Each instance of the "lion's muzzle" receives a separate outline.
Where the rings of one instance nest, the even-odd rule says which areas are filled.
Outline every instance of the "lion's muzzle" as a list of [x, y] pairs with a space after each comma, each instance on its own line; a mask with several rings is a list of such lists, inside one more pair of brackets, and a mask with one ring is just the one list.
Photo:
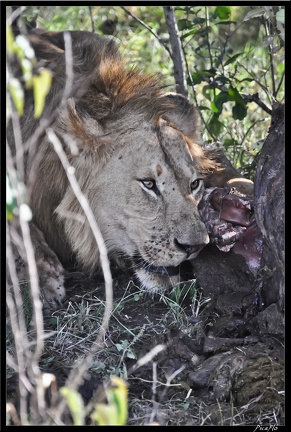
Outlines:
[[181, 250], [187, 254], [187, 258], [188, 258], [192, 255], [195, 254], [196, 257], [198, 254], [201, 250], [208, 242], [206, 244], [206, 242], [202, 244], [195, 244], [195, 245], [180, 243], [175, 237], [174, 242], [175, 244], [178, 249]]

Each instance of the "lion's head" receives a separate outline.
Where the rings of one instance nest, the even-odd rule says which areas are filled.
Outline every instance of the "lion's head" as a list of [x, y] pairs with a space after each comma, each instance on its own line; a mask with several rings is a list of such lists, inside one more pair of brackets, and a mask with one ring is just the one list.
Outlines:
[[[66, 104], [59, 109], [59, 116], [53, 126], [57, 135], [63, 143], [82, 190], [86, 194], [102, 234], [110, 256], [118, 259], [123, 256], [129, 259], [142, 286], [150, 290], [170, 286], [178, 280], [179, 265], [184, 261], [194, 258], [209, 241], [206, 228], [198, 213], [198, 206], [204, 191], [203, 178], [216, 166], [200, 144], [197, 115], [192, 105], [181, 95], [165, 94], [158, 78], [141, 72], [138, 68], [129, 69], [117, 55], [113, 55], [112, 44], [106, 41], [102, 44], [98, 37], [98, 43], [80, 44], [75, 48], [74, 82], [84, 89], [78, 97], [72, 91]], [[43, 230], [47, 239], [61, 259], [65, 259], [69, 247], [75, 254], [78, 262], [86, 268], [95, 269], [99, 262], [99, 254], [94, 237], [87, 221], [79, 216], [83, 214], [81, 207], [66, 179], [63, 169], [48, 140], [43, 137], [41, 144], [43, 153], [33, 165], [35, 176], [31, 197], [36, 222]], [[50, 113], [55, 100], [59, 101], [64, 82], [65, 56], [60, 54], [52, 67], [55, 72], [54, 82], [48, 100]], [[71, 152], [72, 142], [78, 149], [78, 155]], [[81, 64], [83, 51], [85, 62], [92, 61], [83, 68]]]

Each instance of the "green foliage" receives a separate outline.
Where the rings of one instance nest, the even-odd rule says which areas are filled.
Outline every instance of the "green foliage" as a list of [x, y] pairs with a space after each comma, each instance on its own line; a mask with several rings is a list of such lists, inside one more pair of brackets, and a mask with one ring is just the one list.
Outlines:
[[[188, 75], [189, 97], [199, 108], [203, 117], [202, 129], [204, 142], [218, 141], [222, 142], [231, 161], [244, 173], [251, 176], [255, 173], [248, 171], [260, 147], [255, 144], [266, 136], [270, 122], [270, 114], [262, 109], [263, 104], [270, 110], [275, 100], [282, 100], [284, 96], [283, 78], [284, 68], [285, 11], [283, 6], [193, 6], [176, 6], [174, 10], [187, 65]], [[158, 35], [159, 40], [144, 26], [119, 6], [29, 6], [23, 12], [24, 19], [28, 22], [36, 19], [41, 26], [53, 31], [66, 29], [93, 31], [113, 35], [129, 65], [143, 65], [149, 72], [162, 74], [171, 91], [175, 90], [173, 68], [173, 64], [160, 41], [169, 46], [169, 38], [162, 6], [127, 6], [126, 9], [153, 30]], [[10, 90], [21, 114], [23, 108], [19, 87], [11, 81]], [[250, 101], [252, 95], [257, 95], [262, 105]], [[41, 111], [42, 107], [40, 103], [36, 115]], [[230, 139], [237, 145], [229, 146]], [[13, 43], [9, 37], [9, 47]], [[36, 78], [34, 82], [41, 83]]]
[[[225, 147], [227, 155], [237, 168], [252, 178], [254, 174], [254, 168], [253, 161], [260, 148], [256, 143], [266, 136], [270, 122], [270, 114], [266, 111], [271, 109], [275, 100], [282, 100], [284, 93], [282, 82], [284, 71], [283, 57], [284, 53], [284, 7], [264, 7], [208, 6], [202, 7], [178, 7], [176, 11], [177, 16], [181, 17], [178, 21], [181, 39], [184, 45], [184, 52], [190, 74], [188, 78], [188, 85], [192, 86], [194, 96], [203, 116], [204, 133], [203, 137], [206, 142], [221, 141]], [[251, 101], [254, 95], [260, 100], [261, 106]], [[265, 106], [266, 110], [261, 109]]]
[[125, 354], [127, 358], [135, 359], [137, 358], [136, 354], [132, 348], [130, 346], [130, 342], [127, 340], [121, 340], [120, 342], [115, 344], [116, 347], [118, 351], [123, 353], [123, 357]]
[[[113, 425], [118, 426], [122, 426], [126, 424], [128, 413], [127, 386], [124, 380], [116, 376], [112, 376], [111, 381], [105, 391], [107, 403], [96, 403], [90, 417], [94, 423], [100, 426], [108, 426]], [[67, 387], [62, 387], [60, 390], [60, 394], [65, 398], [73, 419], [74, 426], [84, 426], [86, 419], [86, 411], [82, 397], [78, 392]]]
[[171, 292], [170, 292], [168, 297], [173, 301], [179, 305], [182, 305], [183, 302], [187, 296], [191, 298], [193, 298], [195, 295], [197, 287], [196, 286], [196, 280], [189, 280], [189, 281], [177, 284]]
[[60, 387], [60, 394], [66, 399], [68, 407], [69, 407], [73, 420], [74, 426], [80, 426], [85, 424], [84, 405], [81, 395], [76, 391], [66, 387], [62, 387], [61, 389]]
[[39, 75], [34, 75], [32, 78], [34, 94], [34, 112], [35, 118], [39, 118], [43, 111], [45, 103], [45, 99], [50, 89], [52, 80], [52, 76], [50, 71], [46, 69], [42, 68], [39, 73]]
[[[19, 35], [15, 38], [10, 26], [8, 24], [6, 28], [7, 50], [7, 54], [11, 57], [15, 55], [20, 64], [23, 76], [22, 78], [27, 89], [33, 88], [34, 96], [34, 113], [36, 118], [40, 117], [44, 108], [45, 100], [50, 88], [52, 79], [51, 72], [45, 68], [41, 68], [38, 74], [33, 75], [33, 67], [36, 63], [34, 52], [25, 36]], [[7, 90], [11, 97], [19, 116], [23, 116], [24, 104], [24, 92], [20, 80], [12, 75], [8, 69]], [[11, 108], [9, 102], [9, 97], [7, 97], [7, 118], [9, 118]]]
[[97, 403], [94, 411], [91, 415], [92, 420], [96, 422], [100, 426], [121, 426], [126, 425], [128, 411], [127, 390], [127, 386], [124, 380], [116, 376], [111, 378], [111, 382], [106, 391], [106, 395], [108, 403], [109, 404]]
[[229, 18], [231, 14], [231, 7], [227, 6], [219, 6], [215, 8], [213, 15], [214, 19], [216, 17], [218, 17], [223, 20], [225, 20]]

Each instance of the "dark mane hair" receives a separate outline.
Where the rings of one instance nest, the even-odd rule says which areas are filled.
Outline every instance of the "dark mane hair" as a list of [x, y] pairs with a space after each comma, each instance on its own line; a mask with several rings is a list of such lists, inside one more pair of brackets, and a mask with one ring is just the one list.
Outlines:
[[[73, 97], [77, 104], [78, 111], [84, 111], [97, 120], [109, 120], [121, 118], [132, 112], [137, 116], [141, 113], [147, 119], [157, 118], [174, 109], [176, 105], [170, 98], [163, 97], [163, 90], [165, 86], [160, 76], [146, 73], [136, 66], [128, 67], [119, 54], [117, 45], [111, 38], [84, 31], [69, 31], [72, 49], [73, 83], [72, 90], [68, 97]], [[64, 36], [66, 32], [49, 32], [36, 29], [28, 33], [28, 38], [35, 52], [39, 65], [49, 68], [53, 74], [53, 83], [47, 99], [46, 107], [43, 114], [48, 115], [54, 111], [60, 102], [66, 82], [66, 61]]]

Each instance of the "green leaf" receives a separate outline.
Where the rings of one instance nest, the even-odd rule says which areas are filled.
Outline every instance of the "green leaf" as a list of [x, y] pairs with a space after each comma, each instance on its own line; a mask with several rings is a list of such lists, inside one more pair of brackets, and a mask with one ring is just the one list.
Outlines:
[[223, 146], [227, 148], [230, 147], [235, 147], [237, 144], [238, 146], [238, 144], [237, 140], [236, 140], [232, 138], [228, 138], [230, 139], [225, 139], [223, 143]]
[[8, 89], [17, 111], [20, 117], [21, 115], [22, 117], [24, 110], [24, 93], [21, 85], [19, 80], [13, 77], [10, 77], [9, 80], [8, 85]]
[[202, 105], [199, 105], [199, 110], [210, 110], [210, 108], [206, 106]]
[[212, 109], [212, 111], [220, 114], [222, 112], [222, 108], [224, 103], [230, 100], [230, 99], [229, 95], [227, 91], [222, 91], [217, 95], [215, 96], [214, 100], [211, 105], [217, 109]]
[[202, 93], [206, 99], [209, 99], [207, 100], [211, 101], [211, 92], [213, 92], [213, 90], [209, 85], [205, 85], [202, 89]]
[[129, 349], [126, 354], [127, 357], [132, 359], [136, 359], [137, 357], [135, 353], [135, 352], [130, 349]]
[[218, 84], [219, 85], [225, 84], [230, 82], [229, 78], [225, 77], [227, 76], [221, 75], [219, 75], [214, 78], [214, 82]]
[[8, 24], [6, 27], [6, 47], [8, 54], [12, 54], [14, 51], [14, 36], [11, 28]]
[[211, 69], [199, 71], [192, 74], [192, 80], [194, 84], [198, 84], [205, 80], [204, 77], [214, 77], [215, 73], [216, 73], [216, 69], [215, 68], [211, 68]]
[[195, 17], [192, 21], [193, 24], [201, 24], [206, 22], [206, 18], [200, 17]]
[[236, 21], [231, 21], [227, 20], [229, 21], [220, 21], [215, 23], [215, 25], [223, 25], [236, 24]]
[[81, 426], [85, 424], [85, 420], [84, 411], [85, 413], [83, 400], [81, 396], [78, 392], [67, 387], [61, 387], [60, 390], [61, 395], [66, 399], [68, 407], [69, 407], [71, 414], [73, 418], [74, 426]]
[[218, 119], [218, 118], [217, 114], [213, 114], [213, 115], [210, 120], [208, 124], [208, 126], [211, 132], [216, 138], [218, 137], [220, 133], [222, 128], [224, 127], [223, 123], [221, 123]]
[[229, 87], [228, 92], [229, 96], [229, 100], [235, 102], [235, 105], [232, 109], [233, 116], [235, 120], [243, 120], [246, 116], [247, 112], [246, 103], [239, 93], [236, 88], [232, 87]]
[[191, 21], [190, 21], [186, 19], [180, 19], [179, 21], [178, 19], [177, 26], [178, 24], [178, 29], [181, 31], [192, 27], [192, 25]]
[[252, 10], [248, 12], [243, 20], [243, 22], [248, 21], [248, 20], [262, 16], [265, 14], [265, 10], [264, 8], [260, 8], [258, 9]]
[[245, 105], [240, 104], [236, 104], [232, 109], [233, 117], [236, 120], [242, 120], [246, 117], [247, 113], [247, 109]]
[[231, 7], [227, 6], [217, 6], [214, 12], [214, 16], [218, 16], [220, 19], [224, 20], [229, 18], [231, 14]]
[[123, 350], [124, 349], [122, 345], [118, 343], [115, 344], [115, 345], [117, 349], [120, 353], [121, 350], [122, 352]]
[[39, 76], [35, 75], [32, 77], [33, 88], [34, 92], [34, 99], [35, 107], [34, 112], [35, 118], [39, 118], [42, 114], [45, 102], [45, 99], [50, 89], [52, 80], [52, 76], [50, 71], [46, 69], [42, 69], [40, 70], [40, 74]]
[[236, 78], [235, 79], [236, 81], [240, 83], [241, 83], [245, 81], [252, 82], [255, 80], [252, 78], [244, 78], [240, 80]]
[[211, 109], [213, 113], [218, 113], [219, 111], [219, 110], [216, 106], [214, 102], [211, 102]]
[[193, 73], [192, 76], [192, 81], [195, 86], [195, 84], [199, 84], [203, 81], [203, 77], [201, 73], [202, 72], [195, 72], [197, 73]]
[[193, 29], [191, 30], [185, 34], [181, 36], [180, 40], [181, 38], [181, 40], [184, 39], [189, 36], [195, 34], [200, 30], [197, 29]]
[[224, 64], [224, 66], [226, 66], [232, 63], [239, 57], [243, 54], [244, 54], [244, 52], [240, 52], [229, 58], [227, 60]]
[[125, 381], [118, 377], [114, 376], [115, 377], [111, 377], [111, 383], [109, 387], [106, 391], [107, 401], [108, 399], [108, 404], [97, 404], [94, 411], [91, 416], [93, 420], [97, 422], [99, 426], [106, 426], [111, 425], [122, 426], [126, 424], [128, 413], [127, 388]]

